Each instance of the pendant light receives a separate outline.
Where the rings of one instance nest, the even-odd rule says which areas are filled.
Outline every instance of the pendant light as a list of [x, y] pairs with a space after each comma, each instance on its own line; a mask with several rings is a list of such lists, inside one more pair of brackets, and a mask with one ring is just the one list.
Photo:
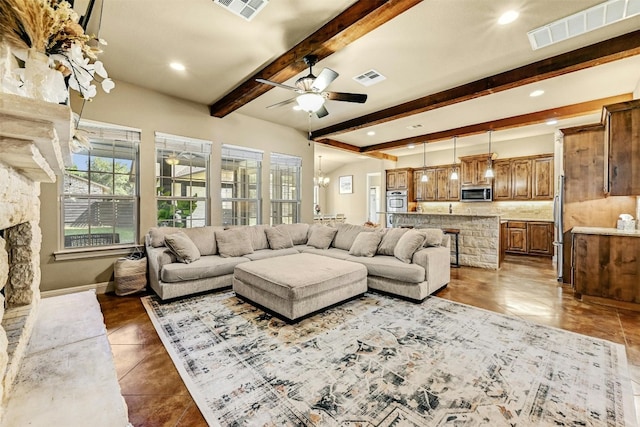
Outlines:
[[489, 137], [489, 154], [488, 167], [485, 173], [484, 177], [487, 178], [493, 178], [494, 174], [492, 168], [492, 164], [491, 143], [491, 137], [492, 131], [490, 130], [488, 131]]
[[454, 136], [453, 141], [453, 164], [454, 164], [452, 172], [450, 178], [452, 180], [458, 180], [457, 164], [456, 155], [456, 146], [457, 136]]
[[422, 175], [420, 181], [423, 182], [428, 182], [428, 177], [426, 174], [426, 142], [423, 142], [423, 168]]

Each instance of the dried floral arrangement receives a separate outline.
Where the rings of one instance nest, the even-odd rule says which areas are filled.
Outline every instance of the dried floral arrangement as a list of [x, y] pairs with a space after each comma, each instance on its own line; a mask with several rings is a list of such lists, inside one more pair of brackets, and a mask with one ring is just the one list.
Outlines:
[[104, 40], [87, 35], [78, 23], [78, 16], [67, 1], [51, 0], [0, 0], [0, 42], [4, 42], [11, 46], [15, 56], [24, 61], [26, 56], [25, 52], [31, 48], [48, 56], [50, 61], [49, 66], [68, 78], [69, 87], [79, 92], [83, 98], [89, 99], [96, 95], [96, 86], [92, 84], [96, 74], [102, 78], [101, 85], [104, 91], [108, 93], [115, 85], [108, 75], [101, 61], [97, 61], [97, 54], [101, 52], [99, 45], [107, 45]]

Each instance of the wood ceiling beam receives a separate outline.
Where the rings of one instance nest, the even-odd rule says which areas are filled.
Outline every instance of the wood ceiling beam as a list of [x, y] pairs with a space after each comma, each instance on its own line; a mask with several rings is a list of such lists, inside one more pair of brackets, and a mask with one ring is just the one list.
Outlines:
[[314, 54], [321, 60], [339, 50], [424, 0], [359, 0], [311, 35], [306, 38], [291, 49], [241, 83], [234, 89], [222, 98], [209, 106], [211, 116], [223, 117], [255, 99], [273, 88], [272, 86], [256, 82], [255, 79], [260, 78], [283, 83], [308, 68], [302, 59], [305, 55]]
[[362, 151], [362, 148], [346, 143], [330, 139], [321, 139], [323, 140], [315, 141], [316, 143], [323, 144], [331, 147], [337, 149], [349, 152], [353, 154], [363, 155], [374, 158], [379, 159], [386, 160], [390, 160], [396, 162], [398, 160], [397, 156], [392, 155], [372, 150], [366, 152]]
[[633, 32], [562, 54], [453, 88], [423, 97], [395, 106], [314, 131], [311, 135], [312, 139], [320, 139], [328, 136], [352, 131], [436, 109], [551, 78], [640, 54], [640, 29]]
[[603, 111], [603, 106], [628, 101], [634, 98], [632, 93], [619, 95], [536, 112], [465, 126], [388, 142], [362, 147], [361, 152], [387, 150], [412, 144], [432, 143], [453, 138], [454, 136], [461, 137], [479, 134], [492, 130], [496, 131], [543, 123], [550, 119], [565, 119]]

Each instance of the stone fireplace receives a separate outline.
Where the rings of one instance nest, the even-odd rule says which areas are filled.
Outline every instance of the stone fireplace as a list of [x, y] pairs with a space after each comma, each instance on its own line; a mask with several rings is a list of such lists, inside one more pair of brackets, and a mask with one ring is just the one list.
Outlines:
[[69, 143], [72, 123], [71, 110], [66, 106], [43, 102], [8, 94], [0, 93], [0, 321], [0, 400], [4, 406], [21, 363], [35, 320], [40, 299], [40, 259], [41, 233], [39, 224], [40, 216], [40, 182], [54, 182], [63, 173], [65, 165], [70, 163]]

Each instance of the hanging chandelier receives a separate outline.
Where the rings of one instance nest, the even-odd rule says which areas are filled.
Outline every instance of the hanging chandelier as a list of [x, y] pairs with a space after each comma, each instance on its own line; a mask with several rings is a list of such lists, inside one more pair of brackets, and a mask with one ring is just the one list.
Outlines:
[[324, 188], [328, 186], [330, 181], [330, 178], [322, 173], [321, 164], [321, 160], [322, 156], [318, 156], [319, 158], [319, 167], [314, 177], [314, 185], [319, 187]]

